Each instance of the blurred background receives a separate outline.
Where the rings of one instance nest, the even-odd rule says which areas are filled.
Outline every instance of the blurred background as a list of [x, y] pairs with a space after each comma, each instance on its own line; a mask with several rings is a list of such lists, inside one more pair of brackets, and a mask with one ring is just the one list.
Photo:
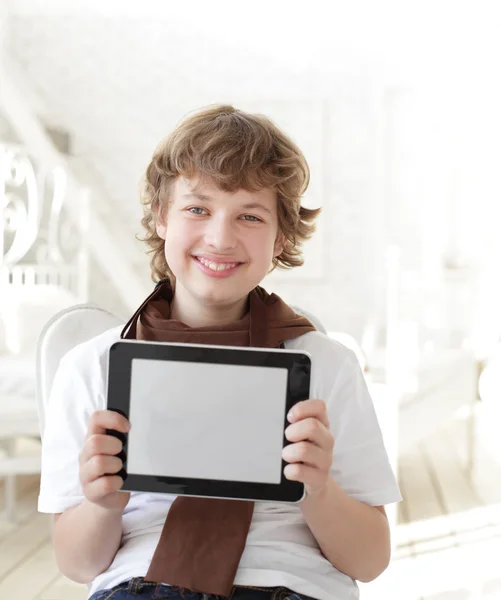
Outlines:
[[51, 550], [49, 518], [36, 512], [39, 475], [39, 431], [35, 395], [35, 351], [41, 329], [50, 317], [67, 306], [89, 301], [125, 320], [152, 288], [146, 253], [134, 236], [140, 232], [139, 182], [157, 143], [189, 112], [211, 103], [227, 103], [269, 116], [301, 146], [309, 162], [313, 178], [304, 205], [323, 208], [317, 233], [305, 248], [306, 265], [294, 271], [273, 273], [263, 284], [292, 304], [315, 314], [330, 334], [356, 350], [373, 397], [404, 500], [390, 511], [394, 546], [392, 566], [375, 582], [362, 586], [362, 600], [444, 600], [501, 599], [501, 450], [498, 431], [501, 413], [501, 111], [501, 12], [497, 2], [377, 2], [193, 1], [2, 0], [0, 12], [0, 508], [0, 597], [43, 600], [84, 599], [86, 589], [59, 576]]

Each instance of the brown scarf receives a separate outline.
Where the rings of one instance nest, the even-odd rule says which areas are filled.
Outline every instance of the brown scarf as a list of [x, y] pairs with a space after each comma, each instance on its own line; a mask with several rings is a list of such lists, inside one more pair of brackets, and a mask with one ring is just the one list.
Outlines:
[[[170, 509], [158, 544], [145, 579], [152, 582], [164, 583], [202, 593], [229, 597], [237, 570], [245, 546], [255, 503], [247, 501], [190, 497], [176, 497]], [[122, 331], [121, 338], [152, 341], [278, 348], [285, 341], [316, 329], [306, 318], [298, 315], [275, 294], [269, 295], [263, 288], [257, 287], [249, 294], [249, 311], [240, 321], [222, 326], [192, 328], [181, 322], [170, 318], [173, 292], [167, 280], [158, 284], [154, 292], [147, 298]]]

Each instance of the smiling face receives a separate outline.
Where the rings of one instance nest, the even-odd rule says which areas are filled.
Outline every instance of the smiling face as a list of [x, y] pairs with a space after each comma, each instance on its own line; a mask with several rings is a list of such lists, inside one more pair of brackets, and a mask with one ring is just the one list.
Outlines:
[[262, 189], [256, 192], [241, 190], [232, 193], [221, 190], [213, 184], [197, 185], [198, 181], [178, 177], [170, 189], [167, 214], [158, 219], [157, 233], [165, 242], [165, 254], [168, 265], [176, 279], [176, 289], [172, 316], [192, 326], [201, 326], [238, 320], [243, 314], [248, 294], [263, 280], [270, 270], [273, 258], [283, 251], [282, 237], [279, 233], [276, 192], [271, 189]]

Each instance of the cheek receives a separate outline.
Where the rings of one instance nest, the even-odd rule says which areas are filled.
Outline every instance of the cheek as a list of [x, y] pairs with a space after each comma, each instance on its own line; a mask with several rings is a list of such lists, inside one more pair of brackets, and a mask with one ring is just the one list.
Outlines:
[[186, 254], [195, 244], [198, 235], [195, 229], [188, 223], [182, 219], [172, 218], [167, 225], [165, 235], [165, 246], [166, 252], [177, 255]]
[[263, 235], [257, 235], [248, 241], [247, 247], [250, 254], [262, 262], [267, 262], [273, 258], [275, 246], [275, 236], [269, 232]]

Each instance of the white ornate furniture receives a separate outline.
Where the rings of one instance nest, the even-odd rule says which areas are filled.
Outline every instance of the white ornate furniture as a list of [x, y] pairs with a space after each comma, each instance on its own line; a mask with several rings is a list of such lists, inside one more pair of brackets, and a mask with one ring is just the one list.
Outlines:
[[[14, 513], [15, 475], [40, 472], [39, 454], [23, 455], [18, 452], [20, 439], [27, 437], [39, 437], [39, 430], [36, 406], [36, 385], [35, 350], [40, 331], [50, 317], [67, 307], [87, 300], [87, 278], [85, 236], [86, 209], [83, 190], [69, 189], [64, 171], [58, 168], [48, 172], [41, 166], [33, 163], [23, 147], [11, 144], [0, 144], [0, 405], [0, 477], [5, 479], [4, 491], [6, 512], [9, 517]], [[69, 218], [69, 210], [76, 212], [80, 226], [75, 228], [73, 215]]]

